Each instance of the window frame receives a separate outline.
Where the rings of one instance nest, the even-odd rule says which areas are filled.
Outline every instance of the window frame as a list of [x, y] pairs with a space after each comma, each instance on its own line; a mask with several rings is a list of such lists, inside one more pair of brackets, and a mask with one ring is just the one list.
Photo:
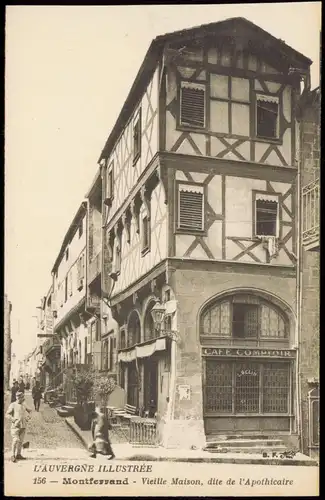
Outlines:
[[[200, 235], [202, 236], [207, 235], [206, 222], [206, 216], [207, 194], [207, 186], [203, 183], [188, 181], [183, 181], [177, 180], [175, 183], [175, 199], [178, 201], [175, 205], [175, 234], [187, 234]], [[200, 229], [188, 228], [188, 229], [180, 227], [180, 186], [182, 185], [194, 186], [202, 188], [202, 194], [203, 198], [202, 203], [202, 228]]]
[[[142, 121], [141, 112], [141, 106], [140, 106], [135, 113], [134, 116], [132, 123], [133, 127], [132, 129], [133, 131], [132, 141], [133, 161], [133, 165], [135, 165], [141, 156], [142, 130], [142, 126], [141, 119]], [[135, 140], [135, 136], [136, 132], [138, 133], [137, 142], [137, 147], [135, 147], [136, 142]]]
[[[208, 87], [206, 81], [197, 81], [189, 80], [185, 78], [178, 78], [177, 91], [178, 100], [179, 104], [177, 113], [178, 117], [177, 122], [178, 127], [182, 130], [194, 130], [201, 131], [207, 130], [208, 124], [207, 115], [208, 101]], [[186, 85], [187, 84], [191, 84], [200, 87], [204, 90], [204, 126], [202, 127], [182, 122], [182, 83]]]
[[[282, 103], [279, 95], [269, 92], [267, 93], [259, 90], [255, 90], [254, 93], [254, 140], [262, 142], [281, 143], [281, 126], [280, 119], [281, 115]], [[257, 116], [258, 100], [258, 96], [264, 97], [269, 97], [273, 98], [277, 100], [278, 107], [277, 120], [276, 129], [277, 137], [270, 137], [258, 135], [258, 123]]]
[[114, 160], [112, 160], [109, 165], [106, 175], [107, 183], [106, 189], [107, 195], [107, 199], [110, 199], [108, 200], [113, 201], [114, 197]]
[[[151, 226], [149, 213], [148, 215], [146, 211], [141, 215], [140, 238], [141, 236], [141, 252], [142, 256], [143, 256], [149, 252], [151, 247], [151, 236], [150, 238], [151, 230]], [[146, 220], [147, 230], [147, 238], [146, 245], [144, 244], [145, 226], [145, 219], [148, 219]]]
[[[271, 193], [266, 191], [258, 190], [252, 190], [252, 239], [259, 239], [271, 237], [280, 238], [280, 233], [282, 221], [281, 214], [280, 205], [280, 201], [282, 194], [277, 192], [273, 192]], [[275, 235], [259, 235], [257, 232], [257, 203], [259, 194], [265, 197], [276, 198], [277, 206], [276, 228]]]
[[[200, 323], [200, 336], [204, 338], [216, 338], [225, 340], [229, 343], [232, 344], [255, 341], [259, 343], [267, 344], [269, 342], [287, 344], [290, 342], [290, 324], [289, 320], [279, 307], [268, 301], [262, 298], [253, 295], [249, 294], [236, 294], [213, 302], [209, 304], [201, 316]], [[254, 305], [258, 306], [257, 330], [257, 334], [255, 337], [249, 336], [238, 337], [234, 336], [233, 325], [233, 304]], [[229, 334], [221, 334], [204, 332], [204, 326], [203, 326], [205, 315], [214, 308], [226, 302], [229, 303]], [[267, 336], [262, 334], [262, 307], [265, 306], [275, 311], [282, 320], [284, 325], [284, 337], [279, 336], [277, 337], [269, 335]]]

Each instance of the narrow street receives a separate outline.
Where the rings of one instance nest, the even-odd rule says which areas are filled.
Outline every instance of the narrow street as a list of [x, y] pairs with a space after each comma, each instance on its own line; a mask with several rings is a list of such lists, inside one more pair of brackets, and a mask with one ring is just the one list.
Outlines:
[[[30, 448], [24, 451], [25, 458], [35, 459], [40, 458], [44, 459], [48, 458], [52, 459], [71, 458], [83, 458], [87, 457], [87, 453], [79, 439], [67, 425], [64, 419], [58, 416], [55, 410], [51, 408], [42, 401], [39, 412], [35, 412], [31, 394], [27, 392], [25, 400], [28, 407], [32, 409], [31, 420], [29, 420], [25, 438], [25, 442], [30, 442]], [[10, 419], [4, 418], [4, 447], [5, 461], [10, 461], [11, 440], [10, 431]], [[5, 403], [4, 408], [6, 412], [10, 402], [10, 393], [5, 394]], [[11, 464], [16, 467], [19, 464]]]

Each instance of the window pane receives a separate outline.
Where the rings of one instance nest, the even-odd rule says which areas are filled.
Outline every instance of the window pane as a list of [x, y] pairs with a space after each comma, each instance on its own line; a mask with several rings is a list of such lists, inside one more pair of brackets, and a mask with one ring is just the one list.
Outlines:
[[211, 97], [216, 97], [223, 98], [227, 99], [229, 97], [228, 88], [228, 76], [222, 75], [211, 74], [210, 77], [210, 93]]
[[277, 221], [278, 207], [278, 203], [274, 201], [256, 200], [256, 235], [277, 236]]
[[255, 363], [242, 363], [236, 364], [235, 377], [235, 410], [239, 413], [259, 413], [259, 382], [260, 378], [259, 365]]
[[227, 102], [216, 101], [210, 100], [210, 129], [214, 132], [229, 133], [228, 105]]
[[264, 365], [263, 380], [263, 412], [268, 413], [287, 413], [288, 411], [289, 378], [289, 365], [281, 363], [268, 363]]
[[232, 77], [231, 82], [231, 98], [234, 100], [240, 100], [249, 101], [249, 81], [248, 79]]
[[261, 137], [270, 138], [274, 138], [278, 137], [277, 125], [278, 123], [278, 103], [261, 101], [257, 100], [257, 136]]
[[233, 304], [233, 323], [232, 321], [233, 336], [237, 338], [257, 337], [258, 333], [258, 306], [249, 304]]
[[248, 136], [250, 135], [249, 124], [250, 126], [250, 109], [249, 105], [243, 104], [231, 103], [232, 123], [232, 133], [237, 135], [241, 135]]
[[285, 338], [286, 334], [284, 321], [283, 320], [276, 310], [265, 305], [261, 305], [261, 336], [264, 337], [281, 338]]
[[207, 360], [206, 365], [206, 374], [205, 397], [205, 410], [209, 412], [228, 413], [232, 413], [232, 363], [228, 362], [221, 362], [213, 360]]

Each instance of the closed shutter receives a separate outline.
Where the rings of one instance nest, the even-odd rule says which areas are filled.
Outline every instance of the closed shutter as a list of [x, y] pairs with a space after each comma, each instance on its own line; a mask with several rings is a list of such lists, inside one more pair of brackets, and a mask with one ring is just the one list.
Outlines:
[[179, 229], [196, 230], [200, 231], [204, 230], [204, 196], [203, 187], [201, 186], [179, 185], [179, 218], [178, 223]]
[[181, 106], [181, 125], [188, 125], [193, 127], [204, 128], [205, 126], [205, 85], [188, 82], [181, 82], [181, 101], [180, 99]]

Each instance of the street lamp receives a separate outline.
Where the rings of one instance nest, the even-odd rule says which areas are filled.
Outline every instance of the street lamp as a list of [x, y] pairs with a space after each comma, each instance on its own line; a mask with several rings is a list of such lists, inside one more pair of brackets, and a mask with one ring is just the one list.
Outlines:
[[151, 310], [151, 315], [154, 323], [155, 329], [158, 333], [160, 331], [162, 322], [164, 318], [166, 309], [165, 305], [163, 304], [158, 300]]

